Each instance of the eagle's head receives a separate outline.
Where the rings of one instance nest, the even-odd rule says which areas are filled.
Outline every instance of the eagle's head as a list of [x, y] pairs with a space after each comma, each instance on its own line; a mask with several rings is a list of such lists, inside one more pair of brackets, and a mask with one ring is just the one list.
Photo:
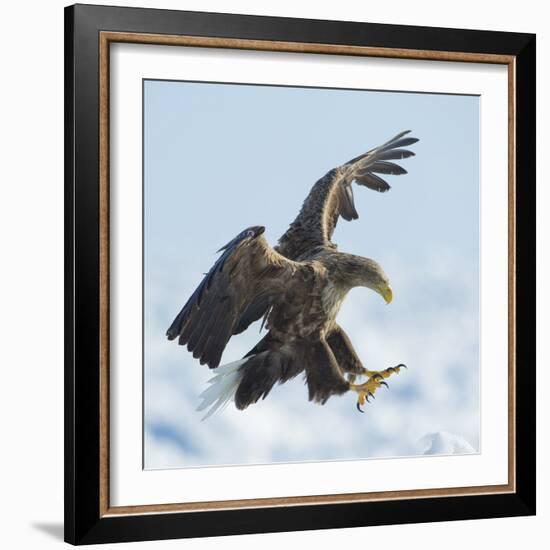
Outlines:
[[358, 286], [367, 287], [381, 295], [388, 304], [393, 300], [393, 292], [388, 277], [380, 265], [374, 260], [351, 254], [339, 254], [338, 265], [338, 277], [341, 283], [350, 289]]

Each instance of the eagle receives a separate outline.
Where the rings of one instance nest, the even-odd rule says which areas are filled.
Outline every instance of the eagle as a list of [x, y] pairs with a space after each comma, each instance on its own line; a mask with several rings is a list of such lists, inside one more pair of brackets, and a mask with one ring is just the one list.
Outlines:
[[[266, 397], [277, 383], [282, 384], [304, 372], [310, 401], [324, 405], [330, 397], [351, 391], [357, 394], [357, 407], [359, 411], [380, 386], [387, 386], [385, 379], [404, 368], [404, 363], [381, 371], [371, 371], [364, 367], [349, 338], [335, 320], [348, 291], [356, 287], [366, 287], [377, 293], [389, 304], [394, 296], [388, 277], [380, 265], [373, 259], [339, 251], [332, 238], [338, 219], [350, 221], [357, 219], [352, 183], [383, 193], [391, 188], [381, 175], [403, 175], [407, 171], [393, 161], [412, 157], [415, 153], [405, 148], [419, 141], [408, 130], [400, 133], [387, 142], [331, 170], [314, 184], [295, 219], [274, 248], [265, 240], [263, 226], [250, 227], [241, 232], [218, 251], [220, 255], [168, 328], [166, 335], [188, 349], [200, 363], [217, 370], [203, 394], [198, 410], [209, 409], [205, 418], [232, 400], [240, 411]], [[222, 354], [230, 338], [244, 331], [260, 318], [267, 331], [261, 340], [240, 360], [220, 366]], [[357, 376], [367, 377], [363, 383], [358, 383]]]

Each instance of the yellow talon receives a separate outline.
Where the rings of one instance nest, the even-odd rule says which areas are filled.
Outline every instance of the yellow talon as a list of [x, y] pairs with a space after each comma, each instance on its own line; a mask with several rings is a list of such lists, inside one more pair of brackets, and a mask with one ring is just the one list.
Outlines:
[[370, 371], [366, 369], [364, 370], [363, 375], [368, 376], [368, 380], [362, 384], [354, 384], [355, 378], [350, 379], [350, 390], [355, 391], [358, 395], [356, 407], [361, 413], [365, 412], [360, 408], [367, 402], [369, 402], [369, 397], [375, 398], [374, 393], [382, 384], [388, 388], [388, 384], [383, 379], [390, 377], [392, 374], [400, 372], [401, 368], [408, 368], [404, 365], [400, 364], [394, 367], [391, 367], [382, 371]]
[[399, 364], [394, 367], [390, 367], [382, 371], [371, 371], [365, 368], [362, 374], [370, 378], [375, 377], [384, 379], [390, 376], [395, 373], [399, 373], [403, 367], [404, 368], [407, 369], [406, 365], [403, 364]]

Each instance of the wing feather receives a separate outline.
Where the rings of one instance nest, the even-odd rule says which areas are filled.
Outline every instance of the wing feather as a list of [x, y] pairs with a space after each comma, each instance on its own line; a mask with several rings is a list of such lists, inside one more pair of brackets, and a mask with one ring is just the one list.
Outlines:
[[389, 184], [384, 180], [375, 174], [373, 173], [366, 173], [360, 176], [359, 175], [355, 177], [355, 181], [359, 184], [367, 187], [373, 190], [380, 192], [386, 192], [391, 188]]
[[352, 186], [353, 182], [379, 192], [387, 192], [390, 188], [388, 182], [377, 174], [400, 175], [408, 173], [405, 169], [389, 160], [400, 160], [414, 156], [413, 152], [402, 148], [416, 143], [419, 139], [405, 136], [411, 132], [407, 129], [381, 145], [351, 160], [340, 167], [330, 170], [324, 177], [317, 181], [306, 198], [298, 215], [285, 233], [279, 240], [276, 250], [289, 259], [296, 260], [322, 246], [334, 246], [331, 241], [334, 230], [340, 217], [349, 221], [359, 218], [355, 207]]
[[252, 227], [242, 232], [219, 251], [222, 253], [178, 314], [167, 331], [167, 338], [172, 340], [177, 338], [180, 345], [185, 345], [201, 363], [213, 368], [218, 366], [224, 349], [232, 335], [243, 328], [242, 317], [250, 313], [251, 306], [254, 317], [258, 312], [257, 300], [262, 305], [266, 295], [275, 300], [289, 283], [297, 270], [306, 268], [301, 264], [288, 260], [272, 249], [262, 235], [264, 227]]
[[385, 161], [377, 161], [373, 163], [370, 169], [372, 172], [385, 174], [392, 175], [402, 175], [408, 173], [405, 169], [398, 165], [397, 164]]
[[415, 152], [403, 149], [389, 149], [391, 150], [384, 151], [379, 154], [378, 157], [381, 160], [400, 160], [414, 156], [415, 156]]

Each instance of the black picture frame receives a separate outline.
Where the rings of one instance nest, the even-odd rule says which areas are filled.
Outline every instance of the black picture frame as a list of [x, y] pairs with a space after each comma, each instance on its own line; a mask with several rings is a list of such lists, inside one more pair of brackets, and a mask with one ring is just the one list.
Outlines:
[[[84, 544], [361, 526], [535, 515], [535, 243], [535, 36], [530, 34], [285, 18], [85, 5], [76, 5], [65, 8], [65, 490], [65, 541], [74, 544]], [[516, 379], [515, 408], [515, 491], [507, 493], [322, 504], [146, 514], [102, 515], [100, 503], [100, 346], [100, 229], [99, 224], [100, 136], [99, 43], [101, 31], [206, 37], [428, 51], [462, 52], [513, 56], [515, 69], [515, 229], [516, 256], [515, 269], [515, 358], [520, 374]]]

